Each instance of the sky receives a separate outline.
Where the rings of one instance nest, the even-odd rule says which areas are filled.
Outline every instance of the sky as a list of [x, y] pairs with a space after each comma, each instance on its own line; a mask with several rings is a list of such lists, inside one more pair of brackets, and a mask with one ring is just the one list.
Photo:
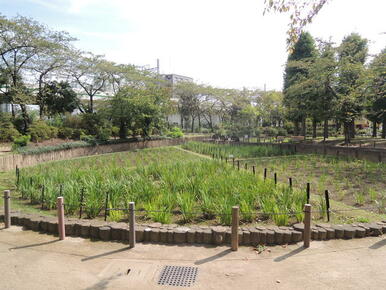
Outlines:
[[[160, 73], [174, 73], [192, 77], [196, 82], [224, 88], [262, 88], [282, 90], [284, 64], [287, 58], [286, 33], [289, 17], [286, 15], [274, 13], [263, 16], [264, 0], [71, 0], [0, 0], [0, 13], [8, 17], [19, 15], [31, 17], [55, 30], [65, 30], [78, 39], [74, 46], [80, 49], [104, 55], [106, 59], [119, 63], [155, 67], [157, 58], [160, 60]], [[358, 33], [369, 40], [369, 50], [371, 54], [379, 53], [386, 45], [386, 0], [330, 0], [306, 29], [315, 38], [330, 39], [338, 45], [343, 38], [353, 32]]]

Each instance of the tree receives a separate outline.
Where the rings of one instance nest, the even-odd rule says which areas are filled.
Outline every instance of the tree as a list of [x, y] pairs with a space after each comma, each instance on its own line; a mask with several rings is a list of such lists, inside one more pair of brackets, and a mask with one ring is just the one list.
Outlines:
[[94, 55], [91, 53], [83, 53], [79, 52], [72, 56], [72, 62], [70, 70], [70, 75], [73, 77], [75, 84], [79, 86], [86, 93], [89, 98], [89, 101], [87, 106], [82, 105], [81, 102], [79, 108], [81, 112], [94, 113], [94, 99], [95, 95], [104, 91], [107, 86], [110, 79], [110, 75], [109, 73], [113, 67], [113, 63], [104, 60], [102, 56], [98, 55]]
[[119, 126], [119, 134], [120, 138], [126, 138], [129, 130], [130, 130], [133, 136], [139, 134], [145, 137], [149, 137], [153, 129], [161, 130], [164, 124], [165, 114], [167, 112], [168, 98], [167, 90], [165, 88], [153, 87], [133, 88], [135, 87], [124, 87], [119, 90], [117, 94], [108, 101], [109, 111], [110, 117], [114, 125]]
[[353, 33], [344, 38], [338, 50], [338, 78], [337, 91], [338, 95], [337, 114], [338, 119], [343, 122], [344, 127], [345, 143], [350, 143], [351, 138], [355, 137], [355, 119], [360, 116], [364, 108], [365, 100], [365, 69], [364, 64], [366, 60], [368, 50], [367, 45], [367, 40], [362, 38], [359, 34]]
[[378, 136], [376, 131], [378, 122], [382, 123], [382, 138], [386, 138], [386, 74], [386, 48], [384, 48], [379, 54], [375, 56], [371, 63], [369, 67], [369, 71], [367, 90], [367, 116], [373, 123], [373, 137]]
[[61, 82], [53, 81], [45, 84], [42, 89], [40, 97], [40, 101], [43, 107], [50, 116], [57, 114], [62, 114], [66, 112], [72, 112], [78, 107], [79, 103], [76, 92], [72, 89], [68, 82]]
[[14, 103], [20, 106], [25, 132], [28, 130], [30, 119], [27, 110], [27, 104], [35, 103], [32, 94], [32, 90], [28, 88], [25, 83], [26, 73], [32, 68], [37, 57], [47, 52], [48, 49], [58, 45], [58, 41], [66, 41], [70, 39], [67, 34], [63, 32], [55, 32], [50, 30], [46, 27], [35, 21], [26, 17], [18, 16], [14, 18], [8, 19], [0, 15], [0, 66], [7, 75], [7, 88], [5, 94], [6, 100], [11, 103], [12, 109], [12, 115], [15, 119], [15, 114]]
[[301, 0], [303, 1], [295, 0], [264, 0], [265, 7], [263, 15], [268, 12], [290, 13], [290, 19], [289, 28], [287, 32], [287, 41], [288, 47], [292, 48], [293, 46], [298, 40], [303, 31], [304, 27], [308, 24], [312, 22], [313, 19], [319, 12], [328, 1], [329, 0]]
[[299, 135], [299, 122], [302, 122], [302, 135], [306, 137], [306, 118], [309, 113], [307, 105], [310, 99], [314, 97], [315, 92], [312, 90], [304, 90], [303, 84], [308, 77], [308, 70], [305, 64], [314, 62], [317, 53], [314, 41], [312, 37], [309, 33], [305, 32], [300, 35], [300, 37], [294, 47], [293, 51], [289, 54], [285, 70], [284, 79], [284, 103], [288, 111], [288, 118], [294, 122], [295, 126], [295, 135]]

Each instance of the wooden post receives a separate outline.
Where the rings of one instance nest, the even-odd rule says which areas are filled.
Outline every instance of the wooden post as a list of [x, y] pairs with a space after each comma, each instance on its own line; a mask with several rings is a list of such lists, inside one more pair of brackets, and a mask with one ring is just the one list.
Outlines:
[[253, 175], [257, 174], [256, 173], [255, 169], [255, 165], [252, 166]]
[[84, 196], [84, 188], [82, 188], [81, 191], [80, 203], [79, 218], [80, 220], [82, 217], [83, 208]]
[[241, 161], [237, 160], [237, 169], [240, 170], [240, 162]]
[[65, 237], [65, 232], [64, 213], [64, 206], [63, 197], [57, 197], [57, 206], [58, 224], [59, 239], [64, 241]]
[[239, 242], [238, 230], [239, 228], [239, 207], [237, 206], [233, 206], [232, 209], [232, 218], [231, 237], [231, 247], [232, 251], [236, 251], [238, 250]]
[[307, 203], [308, 205], [310, 202], [310, 183], [307, 183], [306, 191]]
[[225, 160], [226, 163], [228, 163], [228, 157], [226, 157]]
[[291, 190], [292, 188], [292, 177], [289, 177], [289, 186]]
[[264, 168], [264, 180], [266, 180], [267, 176], [267, 168]]
[[11, 226], [11, 222], [10, 205], [10, 190], [5, 190], [4, 193], [4, 218], [5, 228], [9, 228]]
[[45, 186], [43, 183], [41, 190], [41, 208], [43, 211], [44, 207], [45, 193]]
[[105, 205], [104, 220], [105, 221], [107, 220], [108, 210], [108, 206], [109, 194], [110, 193], [106, 192]]
[[132, 249], [133, 247], [134, 249], [136, 240], [135, 235], [135, 203], [133, 202], [129, 202], [129, 244]]
[[274, 176], [274, 184], [277, 185], [277, 174], [275, 171]]
[[311, 205], [309, 204], [305, 204], [304, 209], [305, 216], [304, 217], [304, 230], [303, 234], [304, 238], [304, 248], [308, 248], [310, 246], [311, 232]]
[[330, 208], [329, 195], [329, 191], [327, 190], [325, 190], [326, 207], [327, 217], [328, 223], [330, 220]]
[[245, 170], [247, 170], [248, 167], [246, 162], [244, 165]]
[[232, 161], [233, 167], [235, 167], [235, 158], [233, 156]]

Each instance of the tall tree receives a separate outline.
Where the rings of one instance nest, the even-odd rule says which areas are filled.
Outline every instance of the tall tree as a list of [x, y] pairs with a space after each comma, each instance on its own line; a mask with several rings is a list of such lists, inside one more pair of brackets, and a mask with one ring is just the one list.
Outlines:
[[31, 90], [26, 87], [25, 83], [27, 72], [34, 67], [35, 61], [38, 57], [44, 54], [51, 48], [57, 46], [60, 42], [71, 40], [67, 34], [63, 32], [55, 32], [50, 30], [45, 26], [27, 17], [19, 16], [8, 19], [0, 14], [0, 66], [8, 74], [8, 88], [6, 93], [6, 97], [11, 104], [13, 117], [15, 117], [15, 111], [14, 104], [19, 105], [24, 124], [24, 130], [27, 131], [30, 121], [27, 109], [27, 104], [31, 104], [35, 102], [31, 93]]
[[345, 143], [350, 143], [351, 138], [355, 137], [355, 119], [360, 116], [364, 108], [365, 100], [365, 69], [364, 65], [366, 60], [368, 51], [367, 40], [363, 38], [358, 34], [353, 33], [344, 38], [338, 50], [338, 78], [337, 90], [339, 98], [337, 109], [337, 116], [339, 120], [343, 122], [344, 127]]
[[386, 48], [384, 48], [379, 54], [375, 56], [371, 63], [369, 67], [369, 72], [367, 88], [367, 116], [373, 123], [373, 137], [377, 137], [377, 123], [382, 123], [382, 138], [386, 138], [386, 72]]
[[309, 112], [307, 106], [308, 100], [313, 97], [314, 91], [306, 91], [304, 92], [298, 89], [304, 80], [308, 78], [308, 71], [306, 67], [293, 64], [297, 62], [310, 63], [315, 61], [316, 53], [317, 53], [314, 40], [308, 32], [303, 32], [300, 36], [294, 47], [293, 51], [289, 54], [285, 70], [284, 79], [284, 103], [288, 110], [288, 117], [295, 123], [295, 135], [299, 134], [299, 121], [302, 125], [302, 131], [301, 135], [306, 136], [306, 119]]

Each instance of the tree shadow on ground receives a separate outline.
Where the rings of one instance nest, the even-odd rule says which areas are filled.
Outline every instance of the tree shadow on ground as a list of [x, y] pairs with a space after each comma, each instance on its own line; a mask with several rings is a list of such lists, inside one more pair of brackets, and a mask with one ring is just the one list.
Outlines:
[[305, 248], [302, 246], [298, 248], [293, 250], [290, 252], [284, 255], [278, 257], [273, 260], [276, 262], [280, 262], [287, 259], [288, 258], [297, 254], [305, 250], [307, 248]]
[[57, 239], [56, 240], [45, 242], [33, 244], [21, 246], [11, 248], [8, 250], [14, 250], [28, 248], [42, 246], [58, 242], [61, 240]]
[[89, 287], [84, 290], [101, 290], [106, 289], [108, 288], [108, 284], [112, 281], [124, 275], [123, 273], [118, 273], [120, 274], [113, 275], [107, 278], [103, 279], [90, 287]]
[[117, 253], [123, 252], [128, 250], [133, 249], [130, 247], [127, 247], [120, 249], [96, 255], [87, 257], [80, 260], [83, 262], [99, 258], [103, 257]]
[[231, 249], [227, 249], [223, 251], [212, 256], [199, 260], [195, 261], [194, 265], [199, 265], [210, 262], [227, 255], [228, 254], [232, 252], [232, 250]]
[[377, 242], [370, 246], [369, 249], [378, 249], [386, 245], [386, 239], [384, 239], [382, 240]]

